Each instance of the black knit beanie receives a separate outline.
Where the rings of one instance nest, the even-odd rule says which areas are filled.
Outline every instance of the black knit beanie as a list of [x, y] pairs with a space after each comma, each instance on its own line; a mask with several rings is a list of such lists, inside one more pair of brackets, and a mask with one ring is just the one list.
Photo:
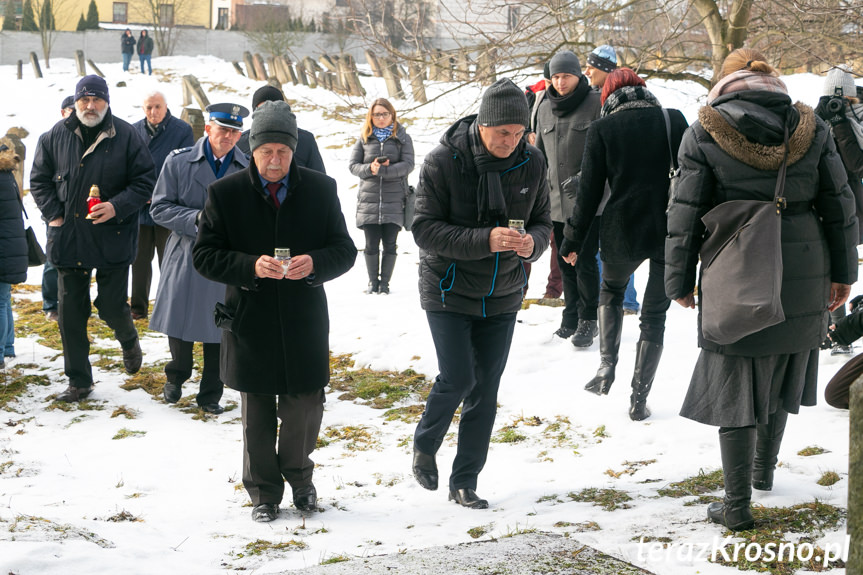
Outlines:
[[565, 73], [580, 77], [582, 72], [578, 58], [573, 52], [567, 50], [559, 52], [553, 56], [549, 63], [549, 71], [552, 76], [561, 73]]
[[530, 113], [526, 98], [522, 90], [517, 87], [509, 78], [503, 78], [498, 80], [486, 90], [482, 97], [477, 120], [480, 125], [489, 127], [513, 124], [519, 124], [527, 127], [529, 123], [529, 117]]
[[269, 84], [268, 84], [258, 89], [253, 95], [252, 106], [253, 111], [261, 104], [266, 101], [284, 101], [285, 99], [283, 92], [277, 88]]

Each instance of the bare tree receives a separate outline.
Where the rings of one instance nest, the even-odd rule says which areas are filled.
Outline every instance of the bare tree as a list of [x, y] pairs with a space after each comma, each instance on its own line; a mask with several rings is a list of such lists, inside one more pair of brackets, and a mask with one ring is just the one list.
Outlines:
[[176, 24], [188, 21], [195, 6], [195, 0], [174, 0], [169, 3], [162, 0], [137, 0], [132, 7], [136, 17], [153, 27], [152, 35], [156, 49], [161, 56], [172, 55], [181, 34], [181, 28]]
[[69, 0], [32, 0], [32, 7], [39, 33], [46, 67], [50, 69], [50, 58], [53, 46], [57, 36], [56, 23], [56, 19], [65, 20], [70, 7], [66, 5], [71, 1]]
[[303, 34], [302, 16], [292, 19], [289, 7], [282, 5], [259, 4], [243, 6], [242, 18], [238, 12], [238, 19], [232, 29], [239, 30], [261, 51], [269, 54], [274, 57], [281, 56], [289, 56], [296, 58], [290, 48], [302, 42]]
[[[729, 52], [745, 45], [758, 49], [781, 68], [790, 70], [823, 68], [825, 64], [860, 60], [863, 56], [863, 36], [860, 23], [863, 19], [863, 1], [849, 0], [665, 0], [439, 0], [433, 13], [424, 15], [436, 28], [436, 36], [458, 38], [458, 52], [494, 53], [512, 74], [536, 66], [561, 49], [570, 49], [583, 56], [599, 44], [611, 44], [616, 48], [622, 63], [649, 77], [694, 81], [709, 87]], [[354, 7], [354, 17], [367, 25], [356, 28], [369, 44], [405, 60], [416, 58], [416, 51], [428, 44], [427, 28], [393, 10], [392, 17], [385, 20], [371, 9], [363, 13]], [[399, 41], [392, 29], [416, 31], [410, 41]], [[364, 7], [364, 0], [356, 0], [351, 6]]]

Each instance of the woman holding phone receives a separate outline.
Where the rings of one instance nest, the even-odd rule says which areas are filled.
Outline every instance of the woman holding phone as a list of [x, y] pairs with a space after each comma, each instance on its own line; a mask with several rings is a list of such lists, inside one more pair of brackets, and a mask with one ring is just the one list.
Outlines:
[[[368, 110], [361, 135], [353, 149], [350, 162], [350, 173], [360, 178], [356, 218], [357, 226], [364, 231], [366, 242], [364, 252], [369, 278], [367, 293], [387, 294], [397, 255], [396, 241], [400, 228], [404, 226], [404, 210], [408, 189], [407, 177], [414, 167], [414, 155], [413, 144], [404, 127], [398, 123], [395, 109], [387, 99], [379, 98], [374, 101]], [[380, 256], [380, 243], [383, 243], [383, 256]]]

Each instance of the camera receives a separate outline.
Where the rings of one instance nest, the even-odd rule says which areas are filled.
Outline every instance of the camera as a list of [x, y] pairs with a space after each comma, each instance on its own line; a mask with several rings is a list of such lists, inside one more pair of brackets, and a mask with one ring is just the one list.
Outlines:
[[384, 155], [385, 156], [379, 156], [374, 159], [379, 163], [382, 164], [387, 162], [389, 158], [388, 157]]
[[844, 108], [845, 103], [843, 98], [840, 96], [833, 96], [827, 101], [826, 108], [829, 112], [834, 114], [841, 112]]

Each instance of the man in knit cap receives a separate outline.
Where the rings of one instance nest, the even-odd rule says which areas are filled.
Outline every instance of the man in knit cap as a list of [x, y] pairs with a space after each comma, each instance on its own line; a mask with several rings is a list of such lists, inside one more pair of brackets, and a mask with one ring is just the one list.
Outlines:
[[484, 465], [496, 412], [497, 391], [507, 359], [526, 278], [522, 262], [537, 260], [548, 245], [551, 228], [544, 156], [523, 138], [529, 122], [529, 109], [523, 92], [509, 79], [498, 80], [484, 92], [478, 114], [460, 119], [445, 132], [440, 143], [426, 158], [420, 174], [412, 233], [421, 250], [420, 273], [420, 296], [437, 354], [439, 371], [414, 437], [413, 474], [423, 488], [437, 490], [438, 474], [435, 457], [449, 429], [454, 412], [462, 405], [457, 448], [449, 481], [449, 499], [468, 508], [487, 508], [489, 502], [476, 496], [477, 478]]
[[587, 57], [587, 63], [584, 73], [589, 80], [591, 86], [598, 90], [601, 90], [608, 75], [617, 68], [617, 57], [614, 48], [609, 45], [601, 45], [594, 49]]
[[[127, 300], [129, 266], [135, 260], [138, 230], [138, 213], [148, 200], [155, 182], [154, 165], [147, 147], [130, 124], [112, 115], [109, 103], [108, 86], [103, 78], [91, 74], [78, 81], [75, 93], [75, 113], [60, 121], [48, 132], [40, 137], [31, 173], [31, 193], [48, 225], [47, 258], [58, 271], [59, 301], [59, 326], [63, 347], [65, 373], [69, 381], [68, 388], [56, 397], [57, 401], [76, 402], [90, 396], [94, 381], [89, 356], [90, 345], [86, 324], [91, 314], [90, 285], [94, 269], [99, 294], [94, 302], [101, 318], [113, 331], [123, 350], [123, 362], [127, 373], [134, 374], [141, 368], [142, 352]], [[102, 201], [88, 210], [88, 196], [93, 186], [97, 186]]]
[[[558, 250], [563, 239], [566, 219], [571, 215], [577, 191], [588, 128], [591, 122], [600, 117], [600, 92], [591, 89], [587, 80], [582, 74], [577, 55], [567, 50], [554, 55], [549, 64], [552, 84], [548, 89], [537, 115], [537, 147], [545, 153], [548, 159], [548, 182], [550, 190], [551, 216], [554, 228], [554, 237]], [[599, 271], [595, 255], [598, 249], [598, 226], [593, 226], [584, 245], [584, 252], [573, 267], [558, 256], [558, 262], [563, 278], [563, 292], [565, 304], [560, 327], [555, 333], [559, 338], [571, 338], [572, 344], [579, 348], [589, 347], [597, 334], [597, 311], [599, 292]]]
[[[287, 480], [297, 510], [308, 512], [317, 510], [317, 492], [312, 480], [314, 464], [309, 456], [315, 448], [323, 413], [324, 389], [329, 379], [329, 320], [323, 284], [347, 272], [354, 263], [357, 251], [347, 230], [338, 199], [335, 180], [319, 172], [298, 166], [292, 157], [297, 144], [296, 118], [285, 101], [270, 101], [260, 106], [253, 114], [249, 141], [252, 157], [247, 168], [211, 183], [193, 251], [194, 266], [204, 277], [227, 285], [224, 303], [216, 306], [216, 323], [222, 330], [221, 351], [222, 381], [240, 393], [244, 447], [243, 483], [253, 503], [252, 518], [262, 523], [277, 519]], [[290, 249], [290, 261], [276, 260], [275, 251]]]

